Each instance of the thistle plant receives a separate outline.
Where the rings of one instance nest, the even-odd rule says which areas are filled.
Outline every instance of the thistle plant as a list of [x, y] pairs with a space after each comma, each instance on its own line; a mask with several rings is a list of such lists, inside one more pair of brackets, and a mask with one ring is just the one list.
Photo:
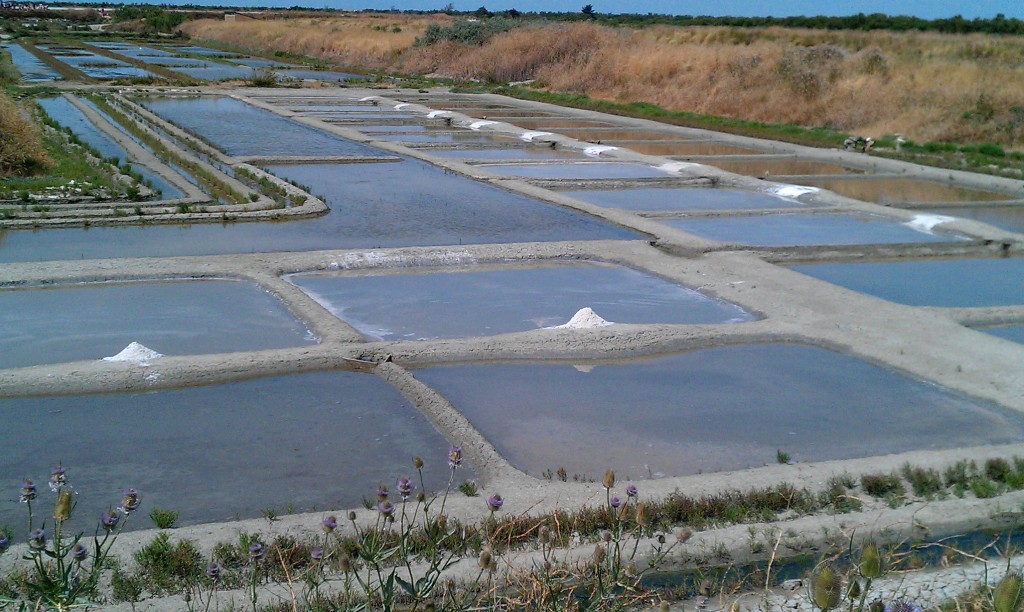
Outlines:
[[[90, 605], [87, 599], [95, 593], [104, 564], [117, 537], [126, 524], [128, 516], [140, 506], [139, 493], [133, 489], [127, 490], [117, 511], [109, 511], [100, 517], [90, 545], [84, 538], [84, 533], [67, 534], [67, 523], [74, 513], [76, 492], [70, 484], [66, 468], [59, 464], [52, 470], [48, 484], [55, 497], [53, 504], [52, 527], [48, 527], [45, 519], [36, 527], [33, 504], [39, 497], [34, 482], [27, 479], [22, 482], [19, 495], [20, 501], [26, 504], [28, 519], [27, 550], [22, 558], [32, 562], [35, 571], [33, 576], [24, 582], [26, 592], [18, 599], [0, 598], [0, 604], [19, 603], [22, 608], [63, 610]], [[10, 546], [10, 538], [0, 533], [0, 555]]]

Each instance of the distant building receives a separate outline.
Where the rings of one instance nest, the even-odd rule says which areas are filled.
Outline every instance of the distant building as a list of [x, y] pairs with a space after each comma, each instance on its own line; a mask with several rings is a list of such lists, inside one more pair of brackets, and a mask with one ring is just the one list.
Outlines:
[[235, 12], [227, 12], [224, 16], [224, 20], [230, 22], [252, 20], [253, 18], [247, 15]]

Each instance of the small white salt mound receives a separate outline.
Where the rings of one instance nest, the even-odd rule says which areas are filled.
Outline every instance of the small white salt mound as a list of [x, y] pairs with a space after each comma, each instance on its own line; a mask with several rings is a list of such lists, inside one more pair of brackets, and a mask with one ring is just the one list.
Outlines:
[[591, 157], [599, 157], [603, 153], [609, 151], [615, 150], [619, 147], [604, 145], [595, 145], [584, 148], [584, 154]]
[[553, 327], [552, 329], [587, 329], [611, 325], [612, 322], [607, 321], [598, 315], [589, 307], [585, 307], [581, 309], [565, 324]]
[[103, 357], [104, 361], [133, 363], [137, 365], [147, 365], [149, 360], [156, 359], [162, 357], [163, 355], [136, 342], [131, 342], [128, 346], [116, 355], [109, 357]]
[[596, 366], [592, 365], [584, 365], [576, 364], [572, 367], [579, 372], [584, 373], [591, 373]]
[[955, 217], [940, 215], [920, 214], [904, 224], [911, 228], [925, 233], [932, 234], [932, 230], [938, 225], [955, 220]]
[[490, 125], [496, 124], [498, 122], [486, 120], [480, 120], [470, 123], [468, 126], [469, 129], [474, 130], [479, 130], [483, 127]]
[[805, 194], [819, 192], [818, 188], [806, 186], [794, 185], [780, 185], [772, 189], [771, 192], [782, 197], [798, 197]]
[[548, 136], [552, 134], [550, 132], [538, 131], [527, 131], [520, 135], [520, 139], [521, 139], [527, 142], [532, 142], [536, 138], [542, 136]]

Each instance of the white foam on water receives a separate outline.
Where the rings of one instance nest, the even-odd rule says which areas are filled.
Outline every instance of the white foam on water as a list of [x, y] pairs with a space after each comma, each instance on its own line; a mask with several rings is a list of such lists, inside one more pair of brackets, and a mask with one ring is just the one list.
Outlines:
[[809, 193], [815, 193], [820, 191], [819, 188], [807, 186], [782, 184], [774, 187], [769, 190], [770, 192], [783, 197], [789, 197], [794, 198]]
[[148, 365], [149, 361], [162, 357], [163, 355], [137, 342], [133, 341], [124, 349], [116, 355], [102, 358], [104, 361], [115, 362], [127, 362], [142, 366]]
[[606, 326], [613, 324], [613, 323], [604, 319], [598, 315], [589, 307], [584, 307], [577, 312], [567, 323], [549, 328], [550, 329], [588, 329]]
[[587, 155], [593, 157], [599, 157], [602, 153], [618, 149], [618, 147], [603, 145], [593, 145], [585, 148], [583, 152]]
[[478, 130], [482, 127], [489, 125], [495, 124], [498, 122], [486, 120], [481, 120], [469, 124], [468, 127], [472, 130]]
[[957, 218], [943, 215], [919, 214], [912, 219], [903, 224], [914, 230], [929, 234], [933, 234], [933, 229], [938, 225], [956, 220]]
[[435, 118], [439, 116], [450, 114], [450, 111], [444, 110], [433, 110], [427, 114], [427, 118]]
[[519, 138], [527, 142], [532, 142], [536, 138], [543, 136], [549, 136], [553, 134], [549, 132], [537, 131], [529, 131], [524, 133], [519, 136]]

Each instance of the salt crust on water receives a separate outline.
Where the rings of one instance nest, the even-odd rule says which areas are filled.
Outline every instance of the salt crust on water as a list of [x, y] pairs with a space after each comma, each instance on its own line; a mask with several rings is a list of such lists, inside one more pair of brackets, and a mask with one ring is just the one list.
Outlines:
[[607, 321], [598, 315], [589, 307], [585, 307], [581, 309], [565, 324], [553, 327], [550, 329], [587, 329], [611, 325], [612, 322]]
[[146, 365], [149, 360], [156, 359], [162, 357], [163, 355], [136, 342], [131, 342], [128, 346], [116, 355], [102, 358], [104, 361], [133, 363], [137, 365]]

